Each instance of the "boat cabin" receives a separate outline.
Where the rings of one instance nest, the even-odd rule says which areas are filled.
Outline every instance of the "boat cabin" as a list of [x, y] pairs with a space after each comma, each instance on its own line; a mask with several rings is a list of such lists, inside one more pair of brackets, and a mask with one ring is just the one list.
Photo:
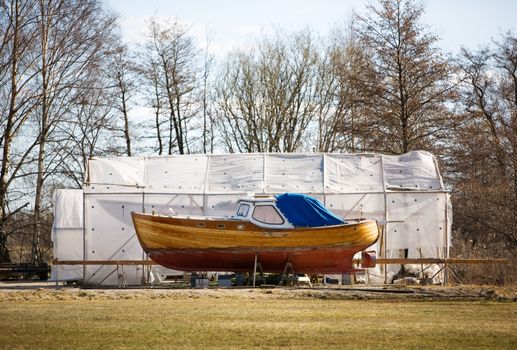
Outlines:
[[294, 228], [294, 225], [290, 223], [287, 219], [276, 206], [276, 197], [258, 197], [256, 198], [243, 198], [238, 201], [238, 205], [236, 213], [233, 218], [252, 222], [253, 223], [260, 227], [269, 228]]
[[335, 215], [316, 199], [304, 194], [286, 193], [272, 197], [266, 197], [244, 198], [239, 200], [237, 211], [233, 218], [250, 221], [258, 226], [268, 228], [318, 227], [325, 226], [341, 225], [347, 223]]

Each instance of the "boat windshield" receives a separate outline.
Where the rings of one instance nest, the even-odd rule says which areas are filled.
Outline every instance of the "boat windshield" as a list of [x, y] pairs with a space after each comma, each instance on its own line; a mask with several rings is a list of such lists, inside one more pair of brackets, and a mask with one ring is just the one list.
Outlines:
[[250, 207], [250, 205], [249, 204], [241, 203], [237, 211], [237, 216], [246, 217], [248, 214]]
[[276, 224], [280, 225], [284, 223], [284, 220], [275, 208], [274, 206], [270, 205], [259, 205], [254, 208], [253, 214], [253, 218], [258, 221], [263, 223], [270, 224]]

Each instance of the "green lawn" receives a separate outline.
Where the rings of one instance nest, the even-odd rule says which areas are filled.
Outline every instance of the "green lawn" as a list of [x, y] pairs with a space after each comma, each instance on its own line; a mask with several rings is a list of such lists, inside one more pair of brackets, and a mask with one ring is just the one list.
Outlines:
[[173, 296], [166, 294], [134, 297], [127, 293], [115, 298], [92, 298], [87, 292], [77, 292], [76, 298], [62, 297], [60, 293], [48, 293], [36, 298], [0, 298], [0, 349], [52, 349], [65, 348], [74, 349], [217, 348], [241, 348], [260, 347], [380, 349], [397, 348], [420, 349], [517, 349], [517, 302], [471, 301], [343, 300], [328, 300], [316, 298], [261, 296], [256, 293], [225, 295], [224, 291], [214, 295], [197, 294]]

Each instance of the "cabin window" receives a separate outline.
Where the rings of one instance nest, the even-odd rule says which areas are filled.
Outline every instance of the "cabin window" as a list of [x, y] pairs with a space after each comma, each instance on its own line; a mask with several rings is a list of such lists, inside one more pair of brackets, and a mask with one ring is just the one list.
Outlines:
[[270, 224], [283, 224], [284, 220], [283, 219], [274, 206], [270, 205], [260, 205], [256, 206], [253, 212], [253, 218], [258, 221], [263, 223]]
[[250, 207], [250, 205], [248, 204], [244, 204], [244, 203], [240, 205], [237, 212], [237, 216], [246, 217], [248, 214]]

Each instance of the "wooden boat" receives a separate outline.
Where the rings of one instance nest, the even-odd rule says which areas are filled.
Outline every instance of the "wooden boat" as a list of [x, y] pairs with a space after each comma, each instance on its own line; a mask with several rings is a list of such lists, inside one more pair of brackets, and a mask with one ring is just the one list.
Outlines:
[[[283, 194], [291, 201], [280, 206], [280, 196], [264, 198], [248, 198], [239, 200], [236, 215], [229, 217], [200, 217], [177, 215], [166, 216], [132, 212], [132, 217], [138, 238], [144, 250], [153, 261], [168, 268], [184, 271], [253, 271], [256, 257], [263, 271], [272, 272], [283, 272], [289, 262], [294, 271], [302, 273], [340, 273], [354, 270], [352, 263], [353, 256], [375, 243], [379, 234], [377, 222], [372, 220], [366, 220], [349, 223], [343, 222], [314, 199], [305, 195]], [[298, 200], [300, 195], [305, 201], [316, 202], [316, 211], [302, 203], [302, 214], [295, 218], [291, 215], [300, 208], [292, 204], [292, 200]], [[311, 213], [328, 225], [311, 226], [299, 226], [300, 220], [310, 219]], [[368, 261], [369, 256], [363, 254], [364, 259]]]

